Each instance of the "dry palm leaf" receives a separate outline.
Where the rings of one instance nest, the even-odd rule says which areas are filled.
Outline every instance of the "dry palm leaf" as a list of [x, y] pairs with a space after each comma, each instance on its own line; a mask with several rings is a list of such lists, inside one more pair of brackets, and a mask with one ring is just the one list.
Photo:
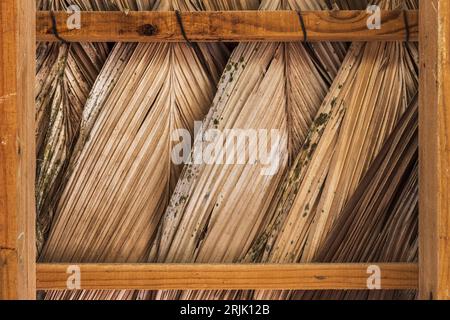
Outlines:
[[305, 295], [301, 294], [294, 294], [293, 299], [298, 300], [366, 300], [414, 300], [416, 297], [416, 293], [412, 291], [400, 290], [352, 290], [348, 291], [344, 290], [338, 290], [334, 291], [326, 290], [319, 290], [306, 293]]
[[[46, 247], [41, 257], [42, 261], [138, 262], [148, 258], [148, 247], [159, 218], [168, 203], [168, 199], [177, 180], [181, 167], [171, 164], [170, 157], [172, 147], [171, 134], [176, 128], [187, 128], [192, 132], [194, 120], [201, 120], [207, 112], [215, 92], [217, 83], [228, 56], [228, 50], [222, 44], [198, 44], [192, 48], [185, 44], [117, 44], [98, 78], [84, 112], [80, 136], [71, 165], [71, 175], [58, 207], [58, 215]], [[199, 1], [193, 2], [179, 1], [163, 1], [157, 4], [159, 10], [199, 10], [254, 9], [260, 1], [252, 0], [228, 1]], [[80, 297], [97, 299], [134, 296], [133, 292], [106, 292], [94, 291], [73, 294]], [[69, 293], [49, 292], [45, 298], [73, 298]]]
[[[291, 117], [292, 128], [289, 133], [293, 146], [298, 146], [303, 139], [331, 80], [334, 76], [343, 55], [342, 47], [326, 45], [315, 50], [296, 43], [288, 44], [260, 43], [256, 44], [241, 44], [235, 49], [223, 76], [213, 106], [204, 123], [205, 130], [212, 128], [222, 130], [234, 128], [245, 129], [278, 129], [288, 132], [288, 117]], [[242, 242], [236, 241], [236, 237], [249, 237], [253, 225], [263, 217], [252, 218], [260, 208], [264, 208], [271, 191], [263, 192], [270, 186], [275, 187], [273, 181], [278, 179], [282, 174], [269, 177], [261, 174], [264, 164], [225, 165], [191, 164], [186, 166], [161, 225], [160, 236], [155, 243], [150, 261], [170, 262], [203, 261], [213, 262], [224, 261], [232, 262], [239, 259], [239, 254], [245, 252]], [[276, 9], [280, 7], [273, 1], [267, 1], [263, 9]], [[320, 59], [331, 62], [325, 68], [319, 67], [314, 63]], [[286, 164], [289, 155], [286, 151], [281, 157], [281, 165]], [[258, 185], [258, 192], [254, 193], [254, 185]], [[235, 227], [240, 224], [239, 236]], [[221, 244], [222, 248], [218, 251], [217, 243]], [[227, 231], [222, 239], [224, 227]], [[243, 228], [242, 223], [250, 228]], [[203, 143], [197, 139], [196, 144]]]
[[[223, 130], [228, 128], [277, 129], [285, 130], [290, 139], [289, 149], [281, 157], [285, 159], [298, 153], [298, 149], [304, 140], [307, 128], [310, 124], [325, 93], [322, 89], [328, 87], [330, 80], [334, 77], [342, 59], [342, 46], [326, 44], [305, 47], [296, 43], [287, 44], [253, 45], [243, 44], [234, 51], [228, 70], [232, 74], [222, 80], [226, 83], [220, 89], [213, 108], [204, 126]], [[255, 232], [264, 217], [265, 207], [283, 175], [287, 163], [285, 161], [279, 174], [271, 180], [261, 176], [261, 165], [250, 164], [232, 168], [225, 166], [188, 167], [180, 181], [181, 194], [175, 193], [164, 220], [150, 260], [162, 262], [236, 262]], [[251, 292], [231, 291], [205, 291], [199, 292], [187, 291], [148, 293], [146, 299], [247, 299], [251, 297]], [[262, 4], [262, 10], [291, 9], [320, 9], [325, 7], [324, 3], [317, 2], [313, 4], [302, 1], [292, 1], [288, 3], [279, 1], [267, 1]], [[199, 250], [199, 243], [211, 242], [202, 257], [194, 251]], [[194, 196], [199, 198], [199, 202], [190, 207], [184, 207], [186, 200]], [[170, 250], [179, 252], [178, 257], [163, 257]], [[174, 247], [169, 249], [180, 232], [184, 235]], [[339, 6], [345, 9], [350, 9], [348, 1], [340, 1]], [[217, 238], [205, 239], [206, 235], [215, 233]], [[225, 231], [217, 228], [218, 224], [226, 225]], [[332, 72], [327, 73], [317, 65], [323, 66]], [[197, 169], [196, 180], [194, 184], [192, 175]], [[189, 238], [194, 227], [196, 236]], [[186, 241], [196, 241], [186, 247]], [[245, 70], [240, 70], [239, 63], [243, 64]], [[180, 221], [173, 218], [183, 218], [185, 225]], [[204, 225], [190, 225], [194, 221]], [[220, 236], [222, 232], [227, 233], [224, 238]], [[337, 56], [332, 54], [333, 50], [338, 52]], [[211, 225], [218, 230], [211, 231]], [[217, 204], [213, 201], [218, 197]], [[202, 195], [206, 198], [202, 202]]]
[[[109, 50], [106, 44], [94, 43], [74, 43], [70, 44], [50, 43], [39, 43], [37, 50], [36, 101], [37, 115], [37, 168], [36, 191], [38, 217], [37, 222], [37, 246], [40, 251], [49, 230], [54, 213], [54, 208], [59, 198], [59, 191], [63, 186], [63, 179], [79, 133], [82, 112], [90, 91], [107, 57]], [[65, 10], [70, 6], [76, 5], [81, 10], [113, 10], [112, 2], [89, 0], [48, 0], [37, 2], [37, 9], [42, 10]]]
[[136, 300], [136, 294], [134, 291], [124, 290], [77, 290], [63, 291], [57, 291], [39, 292], [38, 299], [43, 300], [43, 299], [48, 300]]
[[[204, 295], [212, 298], [221, 297], [228, 297], [233, 296], [242, 297], [242, 295], [234, 293], [234, 292], [223, 294], [222, 292], [222, 294], [215, 292], [208, 292]], [[289, 148], [293, 150], [296, 148], [292, 147], [295, 145], [295, 132], [289, 125], [289, 136], [290, 140]], [[224, 120], [220, 118], [211, 118], [210, 116], [209, 120], [213, 123], [217, 125], [219, 125], [221, 120]], [[102, 294], [98, 294], [96, 295], [90, 295], [90, 297], [98, 297], [96, 298], [106, 297]], [[183, 297], [196, 297], [195, 293], [194, 295], [187, 293], [189, 294], [183, 294]], [[133, 297], [134, 296], [130, 293], [126, 293], [126, 296], [123, 296], [123, 298]], [[414, 82], [414, 77], [411, 77], [413, 81], [411, 82]], [[110, 294], [115, 294], [117, 295], [119, 293], [112, 293]], [[288, 120], [285, 121], [288, 122]], [[325, 119], [328, 120], [330, 119]]]
[[418, 119], [417, 115], [418, 103], [415, 99], [382, 149], [353, 195], [345, 206], [327, 238], [314, 259], [315, 262], [411, 262], [417, 257], [417, 218], [416, 214], [418, 203], [417, 165], [418, 153]]
[[[281, 144], [276, 151], [278, 155], [278, 168], [273, 175], [264, 175], [267, 164], [249, 161], [249, 142], [238, 144], [237, 155], [246, 154], [246, 162], [241, 164], [195, 163], [187, 165], [160, 225], [159, 232], [150, 256], [149, 262], [238, 262], [248, 249], [259, 229], [265, 223], [267, 207], [286, 170], [289, 157], [295, 156], [305, 137], [308, 129], [345, 55], [344, 45], [326, 43], [305, 46], [299, 43], [257, 43], [253, 44], [240, 44], [234, 51], [224, 74], [212, 108], [203, 124], [204, 130], [215, 129], [225, 133], [228, 129], [241, 130], [277, 130], [282, 138], [289, 137], [288, 149]], [[294, 9], [325, 9], [325, 3], [320, 1], [313, 4], [305, 1], [293, 1], [283, 6], [281, 1], [263, 1], [261, 10]], [[218, 140], [205, 143], [197, 138], [194, 149], [222, 146], [222, 142]], [[182, 292], [183, 297], [195, 297], [195, 292]], [[178, 292], [168, 293], [164, 297], [180, 297]], [[209, 296], [222, 296], [221, 292], [208, 292]]]
[[[41, 257], [42, 261], [111, 262], [137, 262], [147, 260], [148, 248], [158, 221], [168, 202], [168, 198], [177, 180], [181, 167], [171, 163], [170, 156], [172, 147], [171, 134], [174, 129], [186, 128], [192, 131], [194, 120], [202, 119], [207, 112], [215, 92], [217, 83], [228, 55], [226, 48], [219, 44], [200, 44], [193, 49], [185, 44], [117, 44], [98, 78], [84, 112], [80, 138], [77, 144], [71, 168], [72, 172], [59, 204], [55, 224], [51, 231], [48, 243]], [[202, 1], [202, 6], [179, 1], [172, 4], [186, 3], [180, 7], [197, 10], [205, 6], [209, 9], [221, 9], [219, 2]], [[159, 8], [163, 10], [172, 9], [171, 2], [164, 1]], [[245, 6], [236, 9], [251, 8], [252, 0]]]
[[[246, 260], [277, 263], [308, 262], [312, 259], [328, 233], [333, 222], [340, 214], [345, 204], [356, 189], [365, 173], [393, 129], [417, 90], [417, 80], [416, 67], [417, 47], [408, 44], [392, 43], [353, 44], [339, 74], [318, 114], [306, 141], [291, 170], [272, 209], [275, 213], [271, 222], [255, 243]], [[384, 3], [384, 8], [392, 8], [398, 5], [398, 1]], [[284, 297], [279, 293], [270, 294], [264, 298]]]
[[[374, 263], [393, 262], [412, 262], [417, 261], [418, 241], [418, 102], [415, 98], [411, 105], [371, 166], [355, 192], [346, 205], [323, 244], [314, 258], [314, 262], [324, 263], [329, 262], [355, 263], [362, 262]], [[295, 299], [305, 299], [309, 298], [320, 299], [326, 298], [353, 299], [386, 299], [391, 298], [393, 293], [372, 291], [370, 292], [299, 292], [294, 295]], [[409, 292], [403, 292], [407, 297]], [[399, 292], [395, 294], [402, 296]]]

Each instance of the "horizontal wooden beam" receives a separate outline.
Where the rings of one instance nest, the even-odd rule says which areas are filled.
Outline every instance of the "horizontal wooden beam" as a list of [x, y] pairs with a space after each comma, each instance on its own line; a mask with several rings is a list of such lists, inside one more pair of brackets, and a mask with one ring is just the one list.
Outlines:
[[[187, 12], [182, 14], [183, 25], [189, 39], [196, 42], [206, 42], [221, 41], [225, 42], [250, 41], [298, 41], [304, 39], [299, 16], [295, 11], [225, 11], [223, 12]], [[55, 12], [58, 33], [67, 41], [82, 42], [175, 42], [185, 41], [174, 12], [84, 12], [80, 13], [81, 28], [69, 30], [67, 21], [76, 21], [76, 19], [68, 20], [71, 14], [64, 12]], [[403, 11], [381, 11], [381, 28], [370, 30], [367, 25], [369, 14], [365, 11], [306, 11], [302, 13], [309, 41], [402, 41], [406, 39], [406, 32], [404, 15]], [[52, 26], [52, 20], [49, 12], [37, 12], [37, 41], [56, 41]], [[418, 41], [418, 11], [407, 11], [406, 14], [410, 32], [410, 41]]]
[[[69, 277], [76, 279], [75, 271], [79, 270], [80, 289], [132, 289], [155, 290], [189, 289], [194, 290], [217, 290], [221, 289], [234, 290], [258, 289], [263, 290], [299, 289], [306, 290], [337, 289], [351, 290], [368, 288], [367, 283], [370, 274], [369, 264], [311, 264], [267, 265], [255, 264], [251, 265], [235, 264], [228, 265], [204, 264], [80, 264], [76, 265], [62, 264], [37, 264], [37, 290], [63, 290], [68, 288], [67, 283]], [[376, 264], [380, 269], [381, 289], [418, 289], [418, 268], [416, 264]]]

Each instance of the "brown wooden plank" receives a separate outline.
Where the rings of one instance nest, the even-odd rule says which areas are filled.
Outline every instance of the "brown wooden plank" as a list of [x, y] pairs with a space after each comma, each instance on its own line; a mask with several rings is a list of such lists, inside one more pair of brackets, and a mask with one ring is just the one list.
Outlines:
[[[303, 289], [307, 290], [326, 289], [367, 289], [368, 269], [369, 264], [333, 264], [245, 265], [235, 264], [229, 265], [209, 264], [79, 264], [81, 289], [144, 289], [151, 290], [190, 289], [194, 290], [213, 289], [228, 289], [232, 290], [245, 289]], [[418, 269], [416, 264], [377, 264], [381, 269], [381, 289], [415, 289], [418, 285]], [[59, 290], [67, 289], [68, 271], [69, 264], [37, 264], [37, 288], [42, 290], [53, 289]]]
[[35, 4], [31, 1], [2, 0], [0, 4], [0, 299], [35, 299], [35, 251], [34, 176], [35, 172], [34, 91], [35, 57]]
[[420, 249], [420, 299], [450, 299], [450, 14], [450, 2], [445, 0], [420, 1], [420, 8], [421, 34], [420, 39], [421, 63], [419, 128], [420, 132]]
[[[195, 12], [183, 13], [183, 24], [189, 39], [197, 42], [220, 41], [298, 41], [303, 39], [303, 34], [297, 13], [292, 11], [230, 11], [226, 12]], [[67, 12], [56, 12], [58, 33], [65, 39], [69, 41], [112, 42], [141, 42], [170, 41], [175, 42], [184, 41], [174, 13], [170, 12], [81, 12], [81, 28], [69, 30], [66, 23], [69, 16]], [[369, 30], [367, 26], [368, 14], [364, 11], [304, 11], [303, 15], [309, 41], [390, 41], [405, 40], [406, 30], [402, 11], [382, 11], [381, 29]], [[55, 41], [49, 12], [37, 12], [37, 41]], [[416, 41], [418, 37], [418, 11], [406, 11], [410, 28], [411, 40]], [[145, 35], [145, 25], [153, 25], [155, 32], [151, 35]]]

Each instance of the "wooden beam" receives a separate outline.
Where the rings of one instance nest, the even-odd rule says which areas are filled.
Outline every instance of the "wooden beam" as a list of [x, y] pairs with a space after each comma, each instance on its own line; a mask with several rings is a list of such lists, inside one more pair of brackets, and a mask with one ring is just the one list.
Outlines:
[[[329, 264], [249, 265], [235, 264], [229, 265], [199, 264], [79, 264], [81, 289], [131, 289], [160, 290], [183, 289], [201, 290], [224, 289], [234, 290], [259, 289], [263, 290], [300, 289], [309, 290], [332, 289], [367, 289], [368, 270], [369, 264]], [[418, 269], [416, 264], [377, 264], [381, 269], [381, 289], [416, 289], [418, 285]], [[67, 289], [67, 280], [74, 268], [70, 269], [68, 264], [37, 264], [37, 290], [62, 290]]]
[[[293, 11], [230, 11], [226, 12], [195, 12], [183, 13], [183, 24], [189, 39], [198, 42], [221, 41], [298, 41], [303, 39], [303, 34], [297, 13]], [[56, 12], [57, 28], [59, 34], [68, 41], [81, 42], [85, 41], [96, 42], [154, 42], [158, 41], [179, 42], [184, 40], [174, 12], [81, 12], [81, 28], [69, 30], [67, 24], [69, 14], [65, 12]], [[403, 41], [406, 37], [405, 23], [402, 11], [381, 11], [381, 29], [369, 30], [367, 26], [368, 14], [364, 11], [304, 11], [303, 15], [309, 41]], [[49, 12], [37, 12], [37, 41], [56, 41], [53, 31], [51, 17]], [[418, 37], [418, 11], [407, 11], [408, 23], [410, 27], [410, 39], [415, 42]]]
[[419, 113], [420, 149], [420, 242], [419, 246], [420, 268], [420, 299], [450, 299], [450, 14], [450, 0], [429, 0], [420, 2], [420, 20], [421, 24], [420, 37], [421, 65], [420, 76], [420, 109]]
[[34, 90], [35, 60], [35, 3], [31, 1], [2, 0], [0, 4], [0, 299], [35, 299], [35, 228], [34, 179], [35, 169]]

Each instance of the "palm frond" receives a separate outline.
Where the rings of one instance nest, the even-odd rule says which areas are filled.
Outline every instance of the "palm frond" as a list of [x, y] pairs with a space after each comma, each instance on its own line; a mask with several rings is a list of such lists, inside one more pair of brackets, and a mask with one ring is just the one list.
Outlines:
[[[53, 112], [38, 112], [41, 131], [37, 143], [44, 146], [43, 177], [40, 190], [46, 212], [41, 224], [47, 228], [53, 220], [49, 238], [41, 256], [40, 261], [201, 263], [246, 262], [278, 263], [303, 262], [369, 262], [414, 261], [417, 257], [417, 45], [398, 43], [354, 43], [348, 51], [345, 44], [254, 43], [237, 45], [226, 65], [229, 54], [226, 46], [214, 44], [116, 44], [101, 72], [87, 62], [99, 52], [88, 50], [90, 43], [75, 47], [59, 45], [58, 50], [41, 46], [37, 53], [40, 91], [52, 93], [42, 95], [40, 105]], [[173, 134], [176, 129], [188, 129], [192, 137], [194, 120], [202, 120], [204, 130], [278, 130], [284, 143], [277, 146], [278, 166], [274, 175], [263, 175], [268, 165], [258, 161], [238, 164], [196, 163], [196, 153], [191, 154], [191, 163], [185, 166], [173, 164], [171, 157], [175, 145]], [[45, 299], [304, 299], [355, 298], [370, 299], [412, 297], [412, 292], [381, 292], [201, 291], [84, 291], [47, 292]], [[104, 1], [79, 1], [83, 6], [103, 10], [240, 10], [257, 8], [258, 0], [189, 1], [185, 0], [115, 1], [104, 7]], [[329, 1], [283, 0], [263, 0], [260, 10], [317, 10], [333, 7], [345, 9], [364, 9], [366, 1], [340, 0]], [[206, 141], [201, 133], [194, 141], [194, 150], [218, 150], [224, 141]], [[387, 9], [417, 6], [418, 0], [370, 1]], [[241, 141], [236, 150], [248, 160], [249, 144]], [[77, 66], [78, 72], [67, 73], [68, 66]]]
[[[63, 261], [92, 262], [99, 261], [122, 262], [137, 262], [146, 260], [150, 242], [161, 215], [165, 209], [182, 167], [171, 163], [170, 157], [172, 148], [171, 133], [178, 128], [193, 130], [194, 120], [201, 120], [208, 110], [216, 90], [216, 86], [228, 56], [228, 51], [225, 46], [218, 44], [200, 44], [194, 48], [184, 44], [117, 44], [111, 53], [105, 66], [97, 80], [84, 110], [81, 131], [69, 169], [70, 174], [57, 209], [56, 218], [46, 246], [40, 259], [44, 261]], [[210, 8], [219, 8], [217, 2], [203, 1]], [[187, 1], [185, 7], [193, 10], [200, 9]]]
[[[418, 246], [418, 100], [415, 98], [374, 161], [355, 192], [346, 205], [313, 260], [314, 262], [359, 263], [417, 262]], [[320, 299], [332, 297], [339, 299], [352, 299], [356, 298], [367, 299], [384, 299], [391, 298], [391, 294], [384, 292], [359, 293], [305, 292], [295, 292], [294, 299]], [[399, 292], [396, 294], [410, 294], [407, 292]]]
[[[37, 173], [36, 184], [37, 220], [37, 241], [38, 251], [42, 248], [54, 216], [54, 206], [58, 201], [63, 183], [63, 179], [72, 155], [73, 149], [79, 133], [82, 113], [90, 91], [109, 53], [109, 49], [106, 44], [76, 43], [71, 44], [49, 43], [39, 43], [37, 49], [36, 91], [37, 127]], [[107, 10], [108, 6], [96, 2], [83, 0], [71, 1], [57, 0], [59, 1], [37, 1], [38, 10], [65, 10], [71, 5], [76, 5], [82, 10]]]
[[[172, 145], [171, 134], [176, 128], [193, 129], [194, 120], [201, 120], [207, 112], [216, 90], [216, 86], [229, 54], [228, 50], [223, 44], [198, 44], [192, 48], [185, 44], [117, 44], [112, 51], [93, 88], [83, 113], [80, 133], [67, 175], [68, 180], [57, 209], [57, 215], [46, 246], [40, 258], [43, 261], [84, 261], [139, 262], [147, 259], [149, 245], [160, 216], [167, 205], [169, 196], [177, 180], [181, 166], [172, 164], [170, 160]], [[45, 299], [107, 299], [136, 297], [137, 292], [121, 291], [81, 291], [77, 292], [47, 292]], [[154, 3], [157, 10], [179, 9], [184, 10], [223, 10], [231, 8], [229, 1], [206, 1], [163, 1]], [[252, 9], [260, 1], [250, 0], [232, 2], [239, 9]], [[143, 9], [130, 1], [126, 3], [120, 1], [118, 7], [121, 11], [133, 8]]]
[[[233, 165], [201, 164], [192, 164], [187, 166], [177, 186], [168, 209], [161, 224], [160, 236], [155, 243], [150, 261], [171, 262], [212, 262], [237, 261], [264, 219], [264, 213], [271, 195], [276, 188], [286, 166], [289, 155], [287, 151], [281, 150], [279, 174], [269, 177], [261, 175], [262, 164]], [[323, 78], [324, 70], [317, 66], [314, 59], [320, 55], [299, 44], [260, 44], [241, 44], [235, 49], [224, 74], [212, 108], [203, 124], [206, 129], [218, 129], [222, 131], [233, 128], [244, 129], [278, 129], [292, 137], [293, 153], [305, 136], [307, 129], [328, 88], [327, 78], [332, 78], [340, 63], [337, 51], [329, 52], [327, 58], [335, 64]], [[269, 1], [261, 8], [270, 10], [275, 2]], [[288, 132], [288, 117], [292, 117], [292, 129]], [[253, 193], [254, 185], [258, 185], [258, 193]]]
[[[283, 143], [277, 151], [279, 156], [279, 169], [274, 175], [266, 176], [261, 173], [267, 165], [260, 163], [230, 164], [187, 164], [172, 197], [170, 204], [161, 222], [157, 237], [153, 246], [149, 262], [203, 262], [207, 263], [236, 262], [243, 258], [254, 238], [267, 221], [266, 210], [287, 169], [289, 158], [295, 156], [304, 140], [308, 129], [345, 55], [345, 47], [341, 44], [324, 43], [308, 46], [298, 43], [260, 43], [255, 44], [240, 44], [234, 51], [228, 64], [212, 107], [203, 124], [205, 131], [213, 129], [225, 132], [232, 129], [273, 130], [278, 130], [283, 138], [289, 141], [287, 149]], [[307, 3], [300, 1], [292, 2], [287, 6], [282, 6], [280, 1], [264, 1], [261, 6], [261, 10], [294, 9], [318, 9], [325, 8], [324, 2]], [[200, 139], [196, 140], [194, 150], [209, 147]], [[238, 145], [238, 154], [249, 154], [245, 144]], [[220, 147], [222, 141], [213, 141], [210, 147]], [[164, 296], [172, 298], [180, 295], [177, 291]], [[194, 296], [193, 292], [185, 292], [181, 295]], [[213, 297], [222, 293], [209, 292]]]
[[[333, 224], [356, 189], [387, 138], [395, 127], [417, 90], [417, 68], [416, 63], [417, 49], [414, 45], [395, 43], [369, 43], [365, 44], [353, 44], [345, 62], [311, 128], [308, 137], [291, 170], [272, 209], [275, 213], [269, 225], [254, 244], [246, 260], [277, 263], [310, 262], [322, 245]], [[385, 4], [386, 9], [398, 3], [390, 2]]]

